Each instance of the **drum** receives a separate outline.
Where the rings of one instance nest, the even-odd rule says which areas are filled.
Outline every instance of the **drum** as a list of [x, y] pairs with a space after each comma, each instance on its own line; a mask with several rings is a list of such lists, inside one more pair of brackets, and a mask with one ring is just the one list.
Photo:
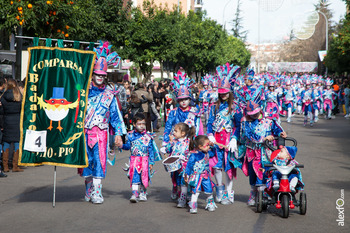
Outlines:
[[179, 170], [181, 167], [180, 159], [177, 157], [169, 157], [164, 160], [163, 160], [162, 164], [163, 164], [166, 171], [169, 172], [173, 172]]

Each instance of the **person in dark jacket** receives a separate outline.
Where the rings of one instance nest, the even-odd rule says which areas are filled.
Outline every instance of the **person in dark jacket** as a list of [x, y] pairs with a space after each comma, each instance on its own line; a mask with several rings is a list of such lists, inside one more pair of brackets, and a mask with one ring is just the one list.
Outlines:
[[139, 113], [144, 113], [143, 104], [148, 102], [148, 100], [142, 94], [141, 98], [143, 99], [139, 99], [139, 98], [136, 92], [132, 92], [131, 94], [129, 104], [128, 102], [127, 113], [130, 115], [126, 117], [129, 119], [133, 119], [136, 114]]
[[23, 170], [18, 167], [19, 150], [20, 132], [20, 118], [22, 95], [17, 85], [17, 81], [13, 79], [9, 79], [5, 90], [0, 100], [3, 107], [4, 117], [3, 144], [4, 142], [3, 149], [4, 152], [3, 155], [4, 173], [9, 171], [8, 165], [9, 151], [10, 144], [14, 143], [13, 165], [12, 172], [22, 172]]
[[[3, 117], [4, 113], [3, 112], [3, 108], [1, 102], [0, 103], [0, 161], [2, 158], [2, 140], [3, 132], [2, 134], [3, 128]], [[0, 77], [0, 98], [1, 98], [4, 92], [5, 86], [6, 88], [6, 79], [2, 77]], [[3, 162], [0, 167], [0, 178], [7, 177], [7, 175], [3, 173]]]

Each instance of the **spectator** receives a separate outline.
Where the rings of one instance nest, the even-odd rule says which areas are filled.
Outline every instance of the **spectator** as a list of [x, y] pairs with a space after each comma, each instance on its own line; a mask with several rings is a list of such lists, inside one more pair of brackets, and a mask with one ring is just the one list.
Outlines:
[[136, 92], [132, 92], [130, 98], [130, 100], [128, 104], [127, 113], [127, 118], [132, 119], [133, 119], [136, 114], [139, 113], [144, 113], [143, 105], [144, 103], [148, 103], [148, 101], [145, 97], [141, 99], [139, 99], [137, 94]]
[[23, 172], [23, 170], [18, 167], [19, 150], [20, 132], [20, 117], [21, 107], [22, 95], [15, 79], [9, 79], [7, 82], [6, 88], [0, 100], [3, 107], [4, 113], [4, 120], [3, 143], [4, 141], [3, 150], [4, 150], [3, 157], [4, 172], [9, 172], [8, 160], [9, 162], [9, 148], [11, 143], [14, 143], [14, 148], [13, 159], [12, 166], [13, 164], [12, 172]]
[[[0, 103], [0, 159], [2, 163], [1, 162], [0, 171], [0, 178], [7, 177], [7, 175], [3, 173], [3, 169], [2, 152], [2, 146], [3, 128], [3, 114], [4, 116], [3, 108], [1, 102]], [[0, 94], [1, 98], [4, 92], [4, 90], [6, 86], [6, 79], [2, 77], [0, 77]]]
[[[149, 101], [147, 102], [152, 102], [153, 100], [153, 95], [151, 90], [149, 89], [146, 91], [145, 85], [143, 83], [139, 83], [138, 85], [138, 89], [135, 91], [139, 99], [143, 99], [142, 95], [143, 96]], [[146, 129], [147, 131], [151, 131], [151, 118], [149, 108], [147, 103], [143, 103], [142, 105], [142, 109], [143, 108], [146, 121]]]
[[348, 118], [350, 117], [350, 84], [348, 83], [347, 83], [344, 89], [344, 93], [345, 109], [345, 117]]
[[157, 90], [155, 85], [151, 84], [148, 87], [149, 90], [152, 90], [153, 97], [153, 101], [149, 102], [150, 109], [150, 113], [152, 125], [152, 130], [155, 132], [159, 132], [158, 127], [158, 120], [161, 119], [160, 114], [159, 116], [160, 102], [160, 95]]

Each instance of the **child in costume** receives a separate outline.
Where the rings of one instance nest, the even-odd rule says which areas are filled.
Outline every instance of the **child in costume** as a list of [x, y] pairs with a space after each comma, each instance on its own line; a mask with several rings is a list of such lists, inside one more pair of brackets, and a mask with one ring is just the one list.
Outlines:
[[271, 79], [268, 83], [268, 89], [265, 93], [266, 103], [265, 112], [265, 116], [270, 119], [273, 119], [279, 122], [280, 122], [279, 112], [278, 99], [278, 93], [279, 92], [275, 91], [275, 82], [272, 80]]
[[[195, 107], [190, 106], [191, 96], [190, 89], [195, 82], [191, 79], [187, 78], [185, 73], [178, 71], [174, 78], [173, 83], [172, 81], [173, 86], [179, 106], [170, 111], [168, 118], [166, 122], [163, 136], [163, 140], [162, 147], [159, 151], [164, 154], [166, 153], [166, 147], [169, 142], [170, 137], [168, 136], [172, 135], [175, 125], [181, 122], [185, 123], [190, 127], [195, 127], [196, 131], [196, 135], [203, 134], [203, 127], [200, 120], [200, 114], [199, 110]], [[173, 199], [178, 193], [176, 189], [172, 190], [171, 198]]]
[[[282, 147], [282, 148], [275, 151], [271, 154], [271, 156], [270, 161], [274, 163], [279, 166], [290, 166], [297, 165], [298, 163], [295, 159], [296, 154], [297, 150], [297, 147]], [[296, 187], [301, 190], [304, 186], [302, 179], [301, 173], [299, 169], [297, 169], [298, 171], [297, 173], [293, 172], [290, 173], [288, 177], [289, 182], [290, 186], [290, 190], [295, 193], [296, 191]], [[276, 170], [273, 170], [271, 176], [270, 181], [266, 182], [268, 183], [268, 190], [273, 185], [272, 187], [277, 191], [279, 189], [280, 185], [280, 180], [282, 176], [280, 172]]]
[[318, 120], [319, 110], [321, 109], [322, 95], [321, 91], [320, 90], [317, 86], [317, 79], [314, 77], [311, 82], [312, 83], [312, 87], [313, 101], [312, 105], [314, 116], [314, 122], [317, 122]]
[[291, 87], [291, 80], [289, 79], [287, 79], [285, 84], [285, 88], [283, 92], [284, 97], [283, 99], [283, 103], [285, 108], [287, 112], [287, 122], [291, 122], [292, 111], [294, 106], [294, 102], [296, 98], [296, 96], [292, 88]]
[[210, 142], [207, 136], [203, 135], [198, 135], [194, 140], [190, 147], [191, 153], [185, 172], [185, 176], [184, 180], [188, 183], [190, 188], [192, 192], [191, 201], [189, 202], [190, 210], [191, 214], [197, 214], [197, 204], [198, 196], [202, 190], [207, 196], [206, 200], [207, 204], [205, 208], [209, 211], [214, 211], [217, 207], [214, 202], [212, 185], [214, 185], [210, 179], [209, 158]]
[[251, 190], [249, 199], [247, 205], [254, 205], [257, 189], [264, 190], [266, 186], [265, 185], [265, 181], [263, 179], [263, 170], [264, 164], [269, 163], [267, 152], [261, 144], [266, 140], [272, 141], [275, 136], [287, 137], [287, 135], [282, 128], [279, 123], [274, 120], [264, 117], [262, 113], [261, 108], [258, 104], [250, 100], [247, 104], [247, 114], [243, 119], [242, 117], [241, 129], [244, 135], [246, 144], [246, 153], [244, 163], [242, 169], [245, 173], [249, 175], [249, 182], [251, 186]]
[[[211, 160], [212, 167], [217, 183], [216, 190], [216, 201], [226, 205], [234, 203], [233, 179], [236, 175], [236, 168], [229, 160], [229, 150], [237, 151], [237, 139], [239, 131], [240, 122], [242, 115], [240, 110], [237, 105], [233, 103], [233, 95], [231, 89], [231, 83], [235, 82], [235, 77], [239, 75], [240, 67], [227, 64], [226, 65], [217, 67], [217, 73], [220, 78], [218, 91], [219, 95], [219, 98], [216, 104], [211, 107], [207, 129], [208, 137], [211, 142], [215, 144], [216, 155]], [[225, 180], [226, 187], [223, 183], [223, 170], [226, 175]]]
[[122, 144], [122, 140], [121, 135], [126, 134], [126, 130], [121, 113], [118, 107], [117, 101], [113, 93], [107, 89], [107, 64], [116, 66], [119, 64], [120, 58], [116, 52], [110, 53], [108, 52], [112, 45], [108, 45], [107, 41], [104, 44], [94, 49], [97, 55], [97, 60], [95, 64], [93, 76], [88, 96], [88, 101], [84, 127], [87, 147], [87, 152], [89, 163], [89, 167], [82, 169], [78, 169], [78, 173], [85, 178], [85, 185], [86, 189], [85, 196], [85, 201], [91, 201], [92, 203], [99, 204], [103, 203], [102, 188], [101, 180], [105, 178], [106, 174], [107, 163], [108, 135], [110, 126], [116, 136], [115, 139], [115, 144], [118, 146]]
[[323, 106], [325, 113], [325, 118], [327, 119], [331, 119], [331, 117], [333, 106], [333, 101], [336, 94], [331, 88], [333, 81], [328, 78], [327, 78], [325, 82], [326, 86], [326, 87], [325, 91], [324, 89], [322, 95], [324, 100], [324, 104]]
[[133, 121], [134, 130], [127, 133], [127, 142], [121, 146], [122, 149], [131, 151], [131, 155], [129, 159], [129, 169], [128, 176], [130, 180], [130, 184], [132, 188], [132, 195], [129, 202], [135, 203], [139, 201], [147, 201], [147, 189], [151, 176], [151, 172], [155, 161], [161, 160], [161, 158], [154, 141], [151, 135], [146, 132], [146, 124], [145, 115], [139, 113], [134, 116]]
[[182, 208], [186, 207], [187, 190], [187, 186], [184, 181], [183, 176], [188, 160], [190, 155], [189, 150], [190, 139], [194, 136], [195, 132], [195, 127], [190, 128], [187, 124], [181, 122], [175, 125], [174, 130], [173, 136], [170, 137], [170, 142], [167, 146], [167, 150], [166, 152], [170, 154], [170, 157], [176, 157], [180, 159], [181, 167], [180, 169], [176, 171], [171, 173], [173, 188], [180, 192], [180, 195], [173, 193], [172, 199], [176, 200], [177, 196], [179, 196], [177, 208]]
[[312, 103], [314, 98], [312, 89], [310, 87], [310, 83], [311, 83], [309, 79], [306, 79], [305, 82], [305, 89], [301, 94], [301, 98], [303, 105], [302, 110], [303, 108], [304, 116], [304, 126], [306, 126], [308, 119], [309, 117], [310, 119], [310, 125], [312, 128], [313, 124], [313, 108]]
[[210, 77], [211, 76], [207, 75], [203, 77], [202, 77], [201, 81], [203, 86], [203, 90], [200, 91], [199, 96], [199, 100], [201, 104], [201, 114], [204, 114], [205, 118], [205, 122], [207, 122], [209, 109], [210, 93], [210, 91], [208, 87], [209, 85], [209, 81]]

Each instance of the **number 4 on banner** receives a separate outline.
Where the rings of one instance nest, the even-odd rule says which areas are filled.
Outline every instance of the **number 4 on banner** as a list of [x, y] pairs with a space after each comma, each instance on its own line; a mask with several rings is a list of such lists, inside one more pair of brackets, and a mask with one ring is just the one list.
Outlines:
[[46, 150], [46, 143], [47, 131], [40, 131], [26, 130], [26, 134], [24, 144], [24, 150], [25, 150], [33, 152], [45, 152]]

